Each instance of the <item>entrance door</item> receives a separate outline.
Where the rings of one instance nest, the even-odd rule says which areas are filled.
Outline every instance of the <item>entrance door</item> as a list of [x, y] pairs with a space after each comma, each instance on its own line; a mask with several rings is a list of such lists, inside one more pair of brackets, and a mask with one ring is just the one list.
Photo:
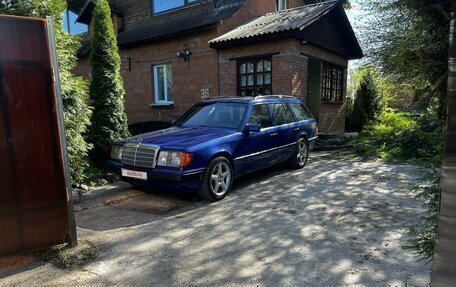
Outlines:
[[321, 61], [312, 57], [308, 57], [308, 73], [307, 80], [308, 86], [307, 93], [306, 104], [308, 108], [314, 116], [318, 122], [319, 117], [319, 113], [321, 98], [320, 92], [321, 82]]

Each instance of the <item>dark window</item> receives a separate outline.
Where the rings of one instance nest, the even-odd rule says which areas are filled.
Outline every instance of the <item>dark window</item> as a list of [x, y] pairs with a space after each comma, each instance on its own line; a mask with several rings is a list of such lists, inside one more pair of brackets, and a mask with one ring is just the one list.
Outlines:
[[261, 104], [253, 106], [251, 114], [249, 119], [248, 124], [251, 124], [260, 125], [260, 127], [265, 128], [272, 126], [272, 119], [270, 114], [269, 109], [267, 104]]
[[300, 121], [312, 119], [313, 119], [313, 116], [303, 104], [293, 103], [291, 103], [290, 106], [296, 116], [299, 122]]
[[204, 0], [152, 0], [153, 10], [154, 13], [160, 13], [166, 11], [193, 4], [199, 2], [204, 2]]
[[275, 122], [276, 125], [281, 125], [290, 123], [294, 122], [294, 119], [291, 113], [291, 112], [287, 106], [283, 104], [271, 104], [272, 109]]
[[255, 59], [239, 61], [238, 66], [238, 91], [240, 96], [245, 97], [257, 96], [262, 95], [272, 95], [272, 58], [262, 58], [260, 59]]
[[322, 90], [323, 96], [322, 95], [323, 101], [332, 102], [339, 102], [343, 101], [343, 68], [336, 66], [327, 64], [323, 64]]

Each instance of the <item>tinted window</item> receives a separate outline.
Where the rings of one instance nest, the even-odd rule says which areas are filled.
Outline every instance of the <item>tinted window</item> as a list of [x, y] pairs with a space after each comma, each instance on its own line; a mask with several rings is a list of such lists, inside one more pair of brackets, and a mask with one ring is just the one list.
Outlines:
[[250, 124], [260, 125], [263, 129], [264, 128], [272, 126], [272, 119], [267, 104], [259, 104], [261, 105], [257, 105], [253, 106], [252, 110], [251, 115], [248, 122]]
[[242, 122], [247, 106], [246, 104], [240, 103], [203, 103], [195, 106], [180, 119], [176, 124], [183, 126], [200, 126], [211, 127], [232, 128], [237, 129]]
[[313, 119], [313, 117], [311, 114], [303, 104], [292, 103], [290, 106], [294, 113], [300, 122], [301, 121], [306, 120]]
[[289, 123], [294, 122], [294, 119], [291, 113], [291, 112], [286, 105], [282, 104], [271, 104], [271, 106], [273, 113], [274, 118], [276, 125], [281, 125]]

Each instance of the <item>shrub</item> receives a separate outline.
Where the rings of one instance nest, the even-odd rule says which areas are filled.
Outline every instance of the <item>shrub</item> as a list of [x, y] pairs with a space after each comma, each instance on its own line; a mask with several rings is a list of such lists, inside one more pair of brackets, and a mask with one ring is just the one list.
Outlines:
[[93, 101], [94, 111], [91, 120], [92, 124], [89, 130], [89, 140], [95, 146], [91, 154], [92, 158], [98, 166], [102, 166], [105, 160], [110, 146], [116, 141], [129, 135], [127, 123], [127, 118], [124, 109], [124, 94], [123, 81], [120, 72], [120, 57], [118, 52], [117, 41], [111, 17], [111, 11], [107, 0], [97, 0], [93, 15], [93, 28], [92, 49], [90, 57], [90, 61], [92, 69], [92, 76], [90, 86], [90, 97]]
[[399, 112], [389, 109], [380, 116], [378, 122], [367, 127], [365, 132], [362, 133], [355, 143], [355, 148], [358, 153], [366, 156], [370, 156], [407, 161], [425, 162], [431, 164], [439, 164], [443, 138], [443, 132], [438, 120], [431, 115], [427, 114], [416, 116], [409, 113]]

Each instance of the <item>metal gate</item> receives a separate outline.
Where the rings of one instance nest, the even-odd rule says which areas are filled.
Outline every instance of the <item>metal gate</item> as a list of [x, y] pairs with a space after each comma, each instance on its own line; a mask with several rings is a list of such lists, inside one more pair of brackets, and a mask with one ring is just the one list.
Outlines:
[[66, 242], [74, 246], [76, 242], [76, 236], [68, 174], [68, 170], [60, 93], [56, 61], [52, 21], [17, 17], [0, 16], [0, 256], [28, 251]]

